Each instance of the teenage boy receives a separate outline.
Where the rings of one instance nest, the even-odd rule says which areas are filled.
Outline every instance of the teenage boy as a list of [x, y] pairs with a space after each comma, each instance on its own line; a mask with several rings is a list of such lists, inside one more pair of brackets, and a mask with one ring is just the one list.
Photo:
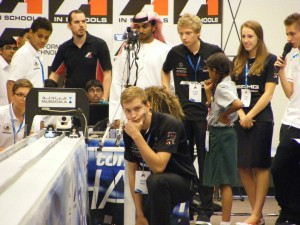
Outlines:
[[11, 60], [13, 56], [18, 49], [16, 41], [13, 37], [1, 37], [0, 42], [0, 106], [3, 106], [8, 104], [7, 92], [6, 87], [6, 83], [9, 77]]
[[293, 13], [286, 18], [284, 22], [286, 29], [287, 40], [292, 44], [293, 48], [297, 48], [298, 50], [291, 58], [288, 72], [285, 76], [285, 70], [286, 62], [279, 56], [274, 65], [280, 69], [278, 74], [280, 79], [281, 84], [285, 94], [289, 100], [287, 108], [283, 118], [280, 133], [280, 142], [271, 168], [276, 193], [275, 197], [278, 203], [281, 208], [279, 216], [276, 222], [276, 225], [285, 225], [300, 224], [300, 144], [295, 139], [300, 139], [300, 58], [300, 13]]
[[21, 140], [24, 138], [25, 128], [24, 130], [25, 124], [25, 115], [26, 97], [28, 93], [33, 86], [29, 80], [25, 79], [22, 79], [15, 81], [12, 90], [12, 103], [4, 106], [0, 106], [0, 119], [1, 123], [0, 128], [0, 151]]
[[144, 90], [135, 86], [131, 86], [123, 91], [121, 95], [121, 104], [125, 115], [128, 121], [125, 125], [123, 137], [125, 146], [125, 152], [124, 156], [128, 163], [129, 184], [136, 211], [136, 224], [165, 225], [170, 225], [170, 216], [175, 206], [179, 203], [190, 200], [194, 190], [194, 185], [196, 185], [197, 175], [188, 151], [188, 146], [183, 126], [181, 121], [168, 114], [151, 111], [147, 96]]
[[89, 103], [101, 103], [101, 99], [103, 94], [103, 86], [100, 82], [99, 80], [96, 80], [92, 79], [94, 80], [90, 80], [86, 83], [85, 90], [86, 92], [88, 97]]
[[12, 101], [12, 88], [15, 81], [19, 79], [28, 79], [33, 83], [34, 87], [44, 87], [44, 82], [47, 77], [47, 74], [45, 74], [45, 65], [43, 65], [42, 59], [39, 50], [43, 48], [47, 43], [52, 32], [52, 25], [50, 21], [46, 18], [38, 17], [32, 24], [29, 31], [30, 38], [14, 55], [12, 59], [11, 66], [10, 75], [7, 82], [7, 95], [9, 103]]
[[[185, 115], [183, 121], [189, 143], [189, 147], [191, 158], [194, 154], [194, 145], [196, 145], [199, 171], [199, 184], [198, 189], [201, 205], [196, 224], [200, 224], [204, 221], [208, 223], [213, 212], [213, 188], [203, 186], [203, 178], [204, 162], [206, 153], [205, 144], [207, 125], [206, 117], [207, 117], [208, 110], [206, 106], [206, 98], [203, 86], [203, 81], [209, 79], [208, 70], [206, 64], [208, 57], [215, 53], [223, 51], [218, 46], [203, 42], [200, 38], [202, 23], [199, 17], [191, 14], [185, 13], [179, 20], [177, 26], [178, 31], [182, 44], [179, 45], [172, 48], [168, 54], [163, 66], [162, 77], [162, 82], [169, 90], [170, 86], [170, 72], [173, 71], [175, 93], [179, 98], [181, 104]], [[193, 219], [193, 211], [190, 209], [190, 215], [192, 221]]]

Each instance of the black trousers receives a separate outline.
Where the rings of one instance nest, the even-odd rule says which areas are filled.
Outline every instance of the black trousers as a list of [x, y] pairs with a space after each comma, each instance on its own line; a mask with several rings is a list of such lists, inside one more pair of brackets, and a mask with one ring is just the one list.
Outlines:
[[278, 203], [281, 208], [281, 215], [284, 219], [300, 225], [300, 144], [291, 138], [300, 138], [300, 129], [289, 126], [282, 124], [280, 131], [280, 141], [272, 166], [271, 170], [273, 178], [275, 190], [276, 192], [275, 196]]
[[209, 218], [213, 215], [213, 198], [214, 188], [212, 187], [203, 186], [203, 179], [204, 163], [206, 154], [205, 143], [207, 127], [207, 121], [189, 121], [187, 120], [183, 121], [187, 138], [189, 142], [189, 149], [192, 159], [194, 159], [194, 146], [196, 144], [199, 175], [198, 191], [201, 203], [199, 213], [197, 214], [205, 216]]
[[170, 217], [173, 211], [174, 207], [178, 204], [182, 202], [190, 201], [194, 193], [194, 187], [193, 189], [194, 182], [179, 175], [172, 173], [162, 173], [158, 174], [152, 174], [148, 177], [147, 181], [148, 195], [143, 196], [143, 211], [145, 216], [148, 220], [150, 225], [170, 225], [171, 223]]

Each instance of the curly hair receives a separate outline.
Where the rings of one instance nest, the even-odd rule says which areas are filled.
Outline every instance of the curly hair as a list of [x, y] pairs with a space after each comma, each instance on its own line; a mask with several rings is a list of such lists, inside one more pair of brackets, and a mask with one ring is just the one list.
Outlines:
[[145, 90], [147, 97], [147, 98], [150, 103], [152, 111], [156, 112], [160, 112], [167, 113], [171, 115], [180, 120], [183, 119], [184, 115], [181, 105], [177, 96], [171, 92], [166, 89], [165, 87], [159, 86], [152, 86], [145, 89]]

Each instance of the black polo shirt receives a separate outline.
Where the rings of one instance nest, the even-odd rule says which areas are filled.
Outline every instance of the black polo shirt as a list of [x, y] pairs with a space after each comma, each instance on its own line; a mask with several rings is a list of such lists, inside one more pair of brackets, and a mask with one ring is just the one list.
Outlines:
[[[241, 98], [241, 90], [246, 88], [250, 90], [251, 94], [251, 101], [249, 107], [243, 107], [244, 112], [247, 114], [256, 104], [264, 93], [265, 91], [265, 86], [267, 82], [278, 84], [278, 76], [274, 75], [275, 71], [274, 63], [276, 62], [277, 58], [274, 54], [269, 54], [266, 58], [264, 62], [264, 66], [261, 74], [253, 74], [248, 77], [245, 73], [245, 66], [241, 74], [233, 74], [232, 79], [236, 84], [237, 87], [238, 97]], [[273, 114], [271, 106], [271, 102], [269, 102], [265, 108], [252, 119], [258, 121], [262, 121], [273, 122]], [[249, 70], [254, 63], [256, 58], [252, 58], [247, 60], [248, 68]], [[246, 81], [246, 76], [247, 78], [247, 84]], [[235, 61], [235, 57], [234, 59], [233, 63]]]
[[73, 38], [65, 42], [60, 46], [52, 64], [51, 70], [59, 75], [61, 75], [65, 70], [66, 74], [66, 78], [65, 87], [70, 88], [84, 88], [87, 81], [92, 79], [96, 79], [102, 82], [103, 80], [103, 71], [110, 70], [112, 69], [112, 67], [109, 50], [107, 45], [105, 41], [100, 38], [91, 35], [87, 33], [86, 41], [80, 49], [73, 42]]
[[[168, 72], [173, 71], [175, 90], [176, 95], [178, 96], [182, 106], [185, 116], [185, 120], [190, 120], [205, 121], [207, 116], [206, 97], [205, 92], [203, 87], [202, 89], [202, 102], [198, 103], [189, 101], [189, 85], [186, 85], [188, 82], [193, 81], [201, 82], [209, 78], [208, 71], [206, 65], [207, 58], [211, 55], [218, 52], [223, 52], [221, 48], [216, 45], [209, 44], [204, 42], [200, 39], [200, 48], [197, 54], [194, 55], [187, 47], [181, 44], [172, 48], [169, 52], [163, 66], [163, 71]], [[200, 66], [197, 71], [195, 78], [195, 73], [187, 57], [189, 55], [195, 68], [200, 55]], [[182, 83], [187, 83], [184, 85], [180, 84]]]
[[[163, 113], [153, 112], [150, 126], [149, 130], [146, 134], [142, 134], [151, 149], [156, 152], [167, 152], [171, 153], [170, 159], [166, 167], [164, 172], [174, 173], [180, 175], [184, 177], [192, 180], [196, 180], [197, 178], [196, 172], [191, 158], [190, 157], [188, 146], [184, 129], [182, 122], [178, 120], [172, 116], [168, 114]], [[150, 170], [147, 165], [143, 165], [143, 160], [139, 151], [136, 145], [131, 137], [124, 131], [123, 137], [125, 148], [124, 158], [131, 162], [136, 162], [139, 166], [140, 169]]]

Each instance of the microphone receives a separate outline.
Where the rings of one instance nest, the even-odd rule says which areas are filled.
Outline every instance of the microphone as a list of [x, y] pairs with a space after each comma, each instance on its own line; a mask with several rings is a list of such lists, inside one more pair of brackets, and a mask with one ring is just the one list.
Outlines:
[[[283, 52], [281, 58], [283, 60], [284, 60], [286, 56], [291, 50], [293, 46], [292, 45], [290, 42], [287, 42], [284, 47]], [[280, 67], [276, 66], [275, 65], [275, 69], [274, 74], [278, 75], [278, 73], [280, 69]]]

